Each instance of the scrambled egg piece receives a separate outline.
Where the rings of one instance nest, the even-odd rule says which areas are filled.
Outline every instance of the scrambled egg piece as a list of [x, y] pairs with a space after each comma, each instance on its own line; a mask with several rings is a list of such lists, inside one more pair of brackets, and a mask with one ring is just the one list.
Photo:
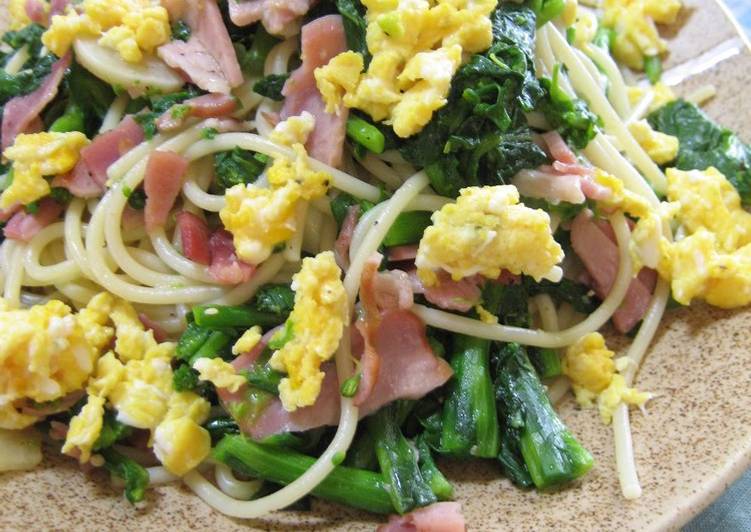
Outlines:
[[583, 46], [584, 44], [592, 42], [596, 35], [599, 23], [595, 14], [589, 10], [578, 10], [573, 25], [575, 32], [575, 44], [578, 46]]
[[639, 70], [644, 69], [644, 56], [655, 56], [667, 51], [667, 43], [660, 37], [655, 23], [670, 24], [675, 22], [682, 5], [680, 0], [604, 0], [603, 24], [614, 29], [616, 34], [613, 46], [613, 52], [616, 58], [630, 67]]
[[49, 29], [42, 35], [42, 41], [46, 47], [58, 56], [64, 55], [70, 48], [75, 39], [81, 37], [100, 37], [99, 44], [117, 51], [125, 61], [139, 63], [145, 54], [151, 54], [159, 46], [170, 40], [171, 32], [168, 12], [165, 8], [149, 0], [84, 0], [79, 9], [80, 13], [70, 6], [64, 15], [53, 16]]
[[[156, 343], [152, 331], [146, 331], [130, 303], [104, 292], [94, 298], [85, 312], [79, 315], [84, 323], [99, 324], [100, 329], [107, 331], [115, 337], [114, 349], [98, 359], [95, 371], [90, 376], [86, 390], [88, 395], [87, 404], [71, 421], [63, 452], [78, 457], [81, 462], [87, 462], [101, 431], [105, 407], [114, 409], [120, 422], [136, 428], [150, 430], [156, 455], [173, 474], [182, 475], [197, 465], [209, 454], [210, 438], [207, 431], [200, 426], [208, 416], [210, 404], [201, 397], [190, 392], [177, 392], [173, 390], [171, 362], [176, 345], [170, 342]], [[91, 337], [94, 341], [102, 341], [106, 334], [101, 330], [92, 332]], [[87, 382], [84, 378], [78, 389]]]
[[330, 359], [338, 347], [348, 316], [348, 306], [347, 295], [340, 277], [341, 272], [331, 251], [325, 251], [313, 258], [304, 258], [300, 271], [293, 276], [292, 288], [295, 292], [295, 306], [287, 321], [294, 335], [284, 346], [273, 354], [269, 362], [273, 369], [286, 373], [279, 386], [280, 397], [285, 410], [290, 411], [313, 404], [319, 395], [324, 374], [320, 369], [321, 364]]
[[13, 162], [13, 179], [11, 185], [0, 195], [0, 208], [8, 208], [16, 204], [29, 204], [49, 194], [51, 189], [44, 176], [53, 176], [69, 172], [79, 160], [80, 152], [89, 142], [85, 135], [79, 132], [47, 133], [23, 134], [17, 136], [13, 145], [5, 150], [3, 156]]
[[262, 337], [262, 330], [260, 326], [255, 326], [245, 331], [245, 332], [235, 343], [232, 348], [232, 352], [234, 355], [238, 355], [242, 353], [246, 353], [252, 350], [260, 341]]
[[297, 230], [296, 210], [300, 201], [308, 201], [324, 196], [328, 190], [332, 178], [327, 172], [314, 172], [310, 167], [308, 157], [303, 145], [314, 124], [313, 116], [304, 112], [301, 117], [292, 117], [277, 125], [271, 136], [279, 142], [290, 142], [296, 155], [293, 161], [285, 157], [277, 157], [267, 174], [271, 188], [262, 188], [253, 184], [234, 186], [225, 192], [226, 205], [220, 212], [220, 217], [226, 229], [232, 233], [238, 257], [249, 264], [259, 264], [271, 255], [275, 246], [291, 238]]
[[16, 403], [32, 400], [40, 403], [56, 400], [82, 388], [93, 371], [99, 354], [98, 348], [90, 344], [87, 340], [83, 326], [79, 323], [69, 307], [56, 300], [24, 310], [11, 310], [4, 301], [0, 299], [0, 338], [4, 339], [0, 345], [0, 428], [13, 429], [25, 428], [38, 421], [39, 417], [24, 415], [17, 410]]
[[[9, 18], [9, 29], [15, 31], [22, 29], [32, 22], [26, 11], [26, 7], [27, 0], [10, 0], [7, 5], [7, 7]], [[39, 0], [48, 14], [50, 8], [48, 2]]]
[[233, 366], [220, 358], [200, 358], [193, 364], [193, 368], [199, 372], [199, 379], [205, 381], [211, 382], [215, 387], [227, 389], [232, 393], [236, 392], [248, 381], [242, 376], [237, 374]]
[[442, 269], [451, 274], [453, 279], [457, 280], [479, 274], [491, 279], [497, 278], [504, 269], [514, 274], [527, 274], [538, 280], [545, 278], [556, 282], [560, 280], [563, 271], [557, 265], [564, 257], [563, 250], [552, 236], [549, 215], [543, 210], [529, 208], [519, 203], [519, 194], [514, 186], [488, 186], [463, 188], [455, 203], [448, 204], [432, 215], [433, 224], [427, 228], [419, 245], [416, 263], [420, 277], [426, 285], [431, 286], [437, 283], [436, 272]]
[[678, 155], [680, 145], [677, 137], [659, 132], [655, 131], [646, 120], [629, 123], [629, 130], [632, 135], [653, 161], [658, 164], [663, 165], [675, 160]]
[[670, 87], [659, 81], [658, 83], [649, 87], [631, 86], [627, 87], [628, 97], [631, 105], [635, 106], [649, 93], [653, 94], [652, 99], [648, 107], [648, 112], [650, 113], [662, 107], [671, 102], [676, 100], [676, 96]]
[[492, 44], [492, 30], [489, 16], [496, 6], [494, 0], [366, 0], [367, 46], [373, 58], [366, 72], [361, 54], [349, 51], [341, 54], [314, 72], [317, 85], [327, 105], [327, 112], [334, 112], [342, 105], [363, 110], [375, 120], [392, 124], [397, 135], [404, 138], [419, 132], [430, 120], [434, 112], [446, 104], [451, 79], [459, 67], [463, 53], [476, 53], [487, 49]]
[[724, 308], [733, 308], [751, 304], [751, 214], [742, 209], [739, 194], [718, 170], [711, 167], [704, 171], [683, 171], [672, 169], [667, 170], [668, 183], [668, 198], [678, 205], [677, 218], [689, 235], [673, 244], [663, 239], [661, 247], [662, 256], [658, 268], [660, 275], [671, 282], [673, 297], [680, 303], [688, 306], [693, 298], [703, 299], [713, 305]]
[[584, 336], [567, 349], [562, 361], [562, 373], [570, 378], [577, 401], [584, 406], [592, 406], [596, 399], [599, 409], [601, 418], [605, 424], [609, 424], [612, 418], [613, 413], [620, 403], [642, 406], [652, 397], [650, 393], [644, 393], [632, 388], [627, 387], [623, 376], [617, 373], [617, 365], [614, 359], [614, 353], [607, 348], [604, 339], [600, 333], [595, 332]]

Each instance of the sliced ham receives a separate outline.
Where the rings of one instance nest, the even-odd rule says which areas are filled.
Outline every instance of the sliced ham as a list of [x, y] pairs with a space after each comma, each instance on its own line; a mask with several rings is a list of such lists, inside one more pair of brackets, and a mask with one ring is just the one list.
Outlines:
[[36, 234], [59, 218], [64, 209], [62, 205], [49, 198], [40, 201], [38, 211], [34, 214], [30, 214], [22, 210], [15, 213], [10, 219], [4, 229], [4, 234], [6, 238], [27, 242], [31, 240]]
[[139, 320], [144, 326], [147, 330], [151, 330], [153, 334], [155, 340], [160, 343], [165, 341], [168, 339], [168, 335], [158, 322], [150, 318], [147, 314], [143, 313], [138, 313]]
[[225, 230], [221, 229], [214, 232], [209, 239], [209, 247], [211, 259], [208, 272], [211, 277], [218, 283], [231, 285], [240, 284], [249, 281], [252, 277], [256, 268], [241, 261], [236, 254], [232, 234]]
[[51, 0], [50, 17], [56, 15], [65, 13], [66, 9], [70, 2], [70, 0]]
[[386, 253], [387, 259], [391, 262], [413, 261], [417, 256], [419, 246], [415, 244], [410, 245], [405, 245], [388, 248]]
[[166, 224], [169, 214], [182, 187], [185, 174], [189, 164], [188, 160], [174, 152], [164, 151], [155, 151], [150, 156], [146, 168], [144, 180], [144, 190], [146, 197], [144, 213], [147, 233], [150, 233]]
[[[362, 417], [374, 412], [386, 404], [398, 399], [418, 399], [447, 382], [453, 374], [451, 367], [442, 359], [435, 356], [428, 343], [423, 322], [411, 312], [402, 310], [391, 310], [383, 314], [373, 344], [379, 356], [380, 364], [377, 381], [372, 392], [360, 408], [359, 413]], [[295, 432], [338, 423], [340, 404], [339, 386], [334, 364], [329, 361], [323, 368], [325, 375], [319, 397], [312, 406], [289, 412], [285, 411], [278, 399], [272, 400], [260, 414], [254, 417], [250, 414], [237, 419], [242, 430], [256, 439], [283, 432]], [[248, 390], [244, 389], [235, 394], [219, 391], [220, 397], [229, 410], [239, 412], [243, 409], [233, 409], [232, 405], [244, 403]]]
[[181, 71], [197, 86], [209, 92], [228, 94], [232, 89], [243, 83], [243, 77], [232, 42], [222, 19], [220, 10], [215, 0], [189, 2], [185, 16], [186, 20], [192, 31], [191, 36], [187, 42], [174, 40], [158, 48], [157, 53], [168, 65]]
[[[584, 211], [575, 218], [571, 227], [571, 237], [572, 247], [585, 266], [592, 288], [602, 300], [611, 292], [618, 271], [619, 263], [619, 250], [613, 234], [599, 226], [588, 211]], [[645, 268], [631, 282], [623, 302], [612, 318], [615, 329], [622, 333], [628, 332], [643, 318], [647, 310], [656, 281], [656, 272]]]
[[127, 116], [117, 127], [98, 136], [87, 146], [81, 150], [81, 158], [71, 172], [63, 176], [56, 176], [51, 185], [68, 189], [74, 196], [84, 198], [91, 198], [100, 196], [105, 190], [108, 177], [107, 172], [110, 166], [126, 153], [139, 144], [144, 141], [144, 131], [131, 116]]
[[[160, 131], [172, 131], [182, 126], [188, 118], [192, 117], [207, 118], [219, 118], [228, 116], [235, 111], [237, 104], [236, 100], [229, 95], [216, 93], [203, 95], [186, 101], [168, 110], [158, 118], [156, 125]], [[174, 110], [185, 107], [185, 112], [176, 113]]]
[[17, 135], [27, 132], [30, 125], [34, 123], [47, 105], [54, 99], [58, 92], [59, 86], [65, 74], [66, 69], [70, 66], [72, 57], [69, 52], [57, 61], [53, 65], [50, 73], [36, 90], [24, 96], [17, 96], [8, 101], [4, 108], [2, 119], [2, 151], [13, 144]]
[[187, 258], [197, 263], [205, 265], [210, 265], [211, 261], [211, 255], [209, 245], [210, 235], [211, 233], [206, 221], [192, 213], [184, 211], [176, 215], [177, 228], [179, 232], [183, 255]]
[[229, 0], [229, 12], [232, 22], [238, 26], [246, 26], [261, 20], [264, 26], [269, 33], [277, 35], [284, 33], [287, 26], [297, 18], [307, 13], [314, 1], [313, 0]]
[[577, 164], [578, 162], [576, 156], [566, 143], [562, 136], [556, 131], [552, 131], [546, 133], [541, 136], [552, 158], [555, 160], [565, 164]]
[[355, 325], [355, 329], [363, 341], [354, 343], [357, 345], [362, 345], [362, 349], [357, 370], [360, 372], [360, 379], [356, 394], [353, 398], [353, 402], [355, 406], [360, 407], [367, 401], [373, 392], [377, 384], [380, 371], [381, 360], [375, 345], [374, 340], [381, 320], [370, 322], [358, 320]]
[[424, 295], [427, 301], [443, 309], [464, 312], [468, 311], [480, 303], [482, 298], [482, 292], [481, 288], [486, 280], [478, 274], [455, 282], [448, 273], [441, 270], [438, 274], [438, 284], [427, 288], [419, 278], [415, 270], [411, 270], [408, 274], [414, 293]]
[[15, 214], [22, 208], [19, 204], [16, 204], [6, 209], [0, 209], [0, 222], [6, 222]]
[[25, 11], [30, 20], [35, 23], [46, 27], [48, 23], [48, 14], [45, 8], [45, 4], [40, 0], [26, 0], [25, 5]]
[[376, 532], [466, 532], [466, 526], [464, 518], [461, 512], [461, 504], [456, 502], [440, 502], [420, 508], [402, 516], [396, 515], [390, 516], [388, 523], [378, 527]]
[[361, 209], [359, 205], [353, 205], [348, 208], [347, 214], [342, 224], [342, 226], [334, 246], [335, 259], [340, 268], [345, 271], [349, 268], [350, 261], [349, 260], [350, 247], [353, 235], [360, 217]]
[[348, 110], [343, 107], [338, 114], [330, 114], [325, 111], [325, 103], [317, 88], [314, 73], [315, 69], [328, 63], [333, 57], [347, 50], [345, 35], [341, 15], [328, 15], [314, 20], [303, 26], [301, 37], [302, 57], [303, 61], [301, 66], [293, 72], [285, 84], [282, 93], [286, 98], [280, 115], [283, 120], [307, 111], [315, 117], [315, 128], [309, 136], [305, 147], [312, 157], [331, 166], [341, 165]]

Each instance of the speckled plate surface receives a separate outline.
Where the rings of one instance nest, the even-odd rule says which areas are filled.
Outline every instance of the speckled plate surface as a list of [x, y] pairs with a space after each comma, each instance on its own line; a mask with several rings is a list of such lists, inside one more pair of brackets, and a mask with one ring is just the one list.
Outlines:
[[[566, 422], [598, 460], [592, 472], [572, 488], [551, 495], [519, 491], [501, 478], [498, 466], [492, 462], [478, 462], [473, 465], [446, 463], [442, 465], [456, 486], [456, 494], [471, 530], [652, 530], [677, 529], [705, 507], [751, 464], [751, 310], [728, 312], [698, 306], [669, 313], [639, 374], [638, 385], [657, 394], [646, 415], [636, 412], [632, 416], [635, 453], [644, 494], [637, 502], [622, 499], [616, 478], [611, 429], [601, 424], [595, 411], [578, 410], [570, 401], [560, 407]], [[168, 486], [149, 491], [147, 508], [137, 511], [109, 487], [103, 476], [86, 476], [72, 462], [53, 457], [34, 472], [0, 475], [1, 529], [116, 530], [349, 530], [372, 530], [377, 522], [374, 517], [316, 501], [310, 513], [280, 512], [262, 520], [239, 522], [212, 511], [184, 487]], [[683, 67], [667, 72], [667, 78], [682, 95], [710, 82], [717, 87], [718, 96], [705, 107], [708, 113], [723, 124], [739, 132], [746, 141], [751, 141], [751, 106], [746, 95], [751, 76], [751, 52], [721, 5], [712, 0], [687, 0], [681, 30], [671, 35], [671, 53], [666, 68]]]

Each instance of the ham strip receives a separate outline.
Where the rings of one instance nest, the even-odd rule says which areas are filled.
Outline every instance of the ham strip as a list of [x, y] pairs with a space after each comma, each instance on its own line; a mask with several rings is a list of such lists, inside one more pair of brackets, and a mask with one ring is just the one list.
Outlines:
[[[574, 219], [571, 229], [571, 240], [573, 249], [582, 261], [588, 274], [593, 290], [603, 300], [610, 292], [615, 281], [619, 264], [619, 252], [613, 233], [602, 229], [594, 220], [591, 213], [585, 210]], [[645, 316], [656, 281], [656, 271], [644, 268], [631, 282], [623, 302], [611, 319], [616, 329], [623, 334], [629, 331]]]
[[66, 9], [70, 2], [69, 0], [51, 0], [50, 17], [56, 15], [65, 13]]
[[286, 98], [281, 112], [281, 119], [285, 121], [288, 117], [299, 115], [304, 111], [310, 112], [315, 117], [315, 128], [309, 136], [305, 147], [310, 156], [331, 166], [341, 165], [348, 111], [345, 107], [337, 114], [330, 114], [325, 111], [325, 103], [317, 88], [314, 76], [315, 69], [328, 63], [333, 57], [347, 50], [345, 35], [341, 15], [328, 15], [317, 19], [303, 26], [301, 40], [303, 64], [293, 72], [285, 84], [282, 93]]
[[[377, 381], [372, 392], [360, 408], [359, 413], [362, 417], [374, 412], [386, 404], [398, 399], [418, 399], [446, 383], [453, 373], [451, 367], [442, 359], [435, 356], [428, 343], [423, 322], [411, 312], [402, 310], [391, 310], [383, 314], [373, 344], [379, 356], [380, 364]], [[291, 412], [285, 411], [277, 398], [273, 399], [260, 414], [254, 417], [250, 413], [236, 420], [243, 431], [258, 440], [277, 433], [303, 431], [326, 425], [335, 425], [339, 419], [339, 387], [334, 363], [328, 362], [322, 368], [325, 373], [320, 395], [314, 405]], [[218, 390], [220, 397], [229, 411], [242, 411], [231, 406], [243, 403], [248, 392], [247, 387], [233, 394]], [[235, 369], [244, 369], [236, 363]]]
[[187, 6], [186, 20], [192, 31], [192, 35], [187, 42], [174, 40], [158, 48], [157, 53], [168, 65], [181, 71], [197, 86], [209, 92], [229, 94], [232, 88], [239, 86], [244, 80], [233, 45], [215, 0], [192, 1]]
[[30, 214], [22, 210], [15, 213], [10, 219], [4, 229], [4, 234], [6, 238], [19, 241], [28, 242], [43, 229], [51, 224], [58, 219], [64, 209], [62, 205], [49, 198], [46, 198], [40, 201], [38, 211], [34, 214]]
[[414, 244], [405, 245], [388, 248], [387, 253], [387, 259], [391, 262], [414, 261], [417, 257], [419, 245]]
[[[237, 104], [234, 98], [225, 94], [207, 94], [188, 100], [177, 106], [172, 107], [159, 117], [156, 123], [157, 127], [160, 131], [171, 131], [180, 128], [186, 121], [189, 117], [210, 118], [219, 118], [228, 116], [235, 111]], [[185, 105], [187, 112], [176, 113], [175, 110]]]
[[456, 502], [439, 502], [413, 511], [402, 516], [396, 515], [390, 516], [388, 523], [378, 527], [376, 532], [466, 532], [465, 520], [461, 512], [461, 504]]
[[315, 0], [229, 0], [229, 12], [232, 22], [238, 26], [246, 26], [261, 20], [265, 28], [269, 33], [277, 35], [282, 34], [289, 24], [299, 17], [306, 14]]
[[166, 224], [169, 214], [183, 185], [183, 180], [189, 164], [188, 160], [174, 152], [164, 151], [155, 151], [150, 156], [146, 168], [144, 180], [144, 188], [146, 199], [144, 214], [147, 233], [151, 233], [155, 230], [162, 227]]
[[181, 242], [183, 254], [188, 259], [200, 264], [208, 266], [211, 262], [211, 255], [209, 246], [210, 234], [210, 229], [203, 219], [190, 212], [184, 211], [176, 215], [176, 220]]
[[347, 215], [344, 220], [340, 231], [334, 246], [335, 259], [339, 267], [344, 271], [348, 270], [350, 263], [349, 256], [351, 241], [361, 213], [361, 209], [359, 205], [353, 205], [348, 208]]
[[148, 330], [152, 330], [154, 338], [157, 342], [162, 343], [168, 339], [168, 335], [164, 329], [156, 321], [151, 319], [147, 314], [143, 313], [138, 313], [139, 320], [144, 326]]
[[434, 305], [447, 310], [454, 310], [462, 312], [467, 312], [481, 302], [482, 296], [481, 286], [485, 283], [485, 279], [479, 275], [454, 281], [448, 273], [441, 270], [438, 274], [439, 285], [426, 288], [413, 268], [408, 274], [412, 289], [414, 293], [424, 295], [427, 300]]
[[90, 144], [81, 150], [80, 160], [69, 174], [56, 177], [51, 185], [68, 189], [74, 196], [85, 198], [98, 197], [104, 192], [108, 178], [107, 172], [110, 166], [126, 153], [139, 144], [144, 141], [144, 132], [131, 115], [127, 116], [117, 127], [96, 137]]
[[47, 26], [49, 21], [47, 12], [46, 12], [44, 3], [40, 0], [26, 0], [24, 8], [27, 15], [32, 22], [43, 26]]
[[214, 232], [209, 239], [209, 248], [211, 260], [208, 272], [211, 277], [217, 282], [223, 284], [234, 285], [244, 283], [251, 279], [257, 267], [245, 263], [238, 259], [236, 254], [232, 234], [225, 230], [221, 229]]
[[2, 119], [2, 147], [3, 151], [14, 143], [16, 136], [27, 131], [29, 127], [35, 122], [44, 109], [57, 95], [59, 86], [72, 59], [71, 52], [67, 54], [54, 63], [50, 73], [36, 90], [24, 96], [17, 96], [8, 101], [4, 108]]

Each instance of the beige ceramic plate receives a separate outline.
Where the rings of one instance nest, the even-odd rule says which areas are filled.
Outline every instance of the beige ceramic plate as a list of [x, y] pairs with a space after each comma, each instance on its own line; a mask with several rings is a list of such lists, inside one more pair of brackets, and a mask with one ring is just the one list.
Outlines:
[[[500, 478], [499, 468], [492, 462], [480, 463], [468, 469], [465, 464], [444, 464], [445, 470], [454, 481], [469, 527], [474, 530], [653, 530], [678, 528], [705, 507], [748, 467], [751, 461], [751, 311], [726, 312], [700, 307], [670, 312], [638, 377], [639, 386], [657, 394], [646, 416], [637, 412], [632, 415], [635, 453], [644, 494], [637, 502], [623, 500], [615, 474], [611, 429], [601, 424], [595, 411], [580, 411], [570, 402], [562, 406], [562, 417], [597, 459], [596, 467], [581, 483], [559, 493], [547, 494], [519, 491]], [[146, 510], [136, 510], [99, 478], [86, 477], [72, 462], [55, 459], [30, 473], [0, 475], [0, 500], [4, 502], [0, 518], [0, 529], [179, 530], [193, 529], [238, 530], [262, 529], [373, 530], [375, 517], [317, 502], [310, 513], [282, 512], [263, 520], [239, 522], [213, 512], [185, 488], [172, 486], [151, 490]], [[721, 123], [740, 132], [746, 141], [751, 140], [751, 110], [746, 95], [751, 76], [751, 54], [725, 10], [712, 0], [687, 0], [682, 30], [672, 38], [669, 68], [688, 63], [690, 76], [676, 87], [683, 95], [709, 82], [716, 86], [719, 94], [705, 109]]]

